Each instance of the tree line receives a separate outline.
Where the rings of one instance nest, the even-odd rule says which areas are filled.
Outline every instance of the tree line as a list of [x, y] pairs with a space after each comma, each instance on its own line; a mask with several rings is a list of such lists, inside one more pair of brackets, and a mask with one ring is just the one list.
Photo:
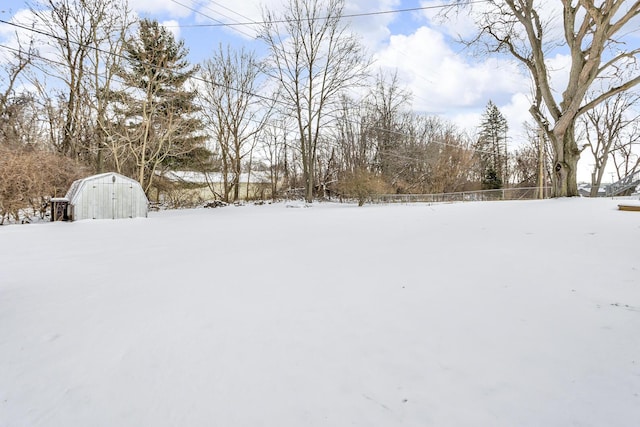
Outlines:
[[[16, 23], [17, 47], [1, 46], [7, 58], [0, 75], [0, 214], [4, 219], [26, 205], [43, 206], [48, 195], [59, 195], [67, 182], [86, 174], [113, 170], [138, 180], [150, 198], [157, 198], [168, 184], [162, 177], [168, 170], [219, 171], [224, 183], [217, 196], [226, 202], [240, 199], [241, 173], [259, 172], [268, 183], [272, 197], [296, 191], [308, 201], [337, 193], [364, 200], [374, 193], [431, 193], [521, 185], [553, 185], [555, 197], [577, 195], [575, 170], [580, 152], [590, 146], [595, 160], [593, 182], [599, 184], [611, 152], [621, 174], [639, 166], [631, 148], [638, 138], [637, 124], [628, 114], [635, 101], [631, 90], [640, 78], [631, 59], [638, 54], [637, 48], [606, 58], [605, 51], [639, 11], [638, 2], [624, 8], [621, 1], [606, 1], [599, 7], [561, 1], [572, 60], [571, 78], [560, 102], [548, 93], [553, 91], [545, 69], [545, 26], [532, 0], [489, 3], [495, 8], [475, 16], [481, 30], [472, 44], [485, 52], [505, 50], [528, 68], [535, 82], [531, 111], [534, 120], [529, 137], [509, 153], [507, 145], [507, 123], [498, 108], [490, 101], [475, 134], [471, 135], [444, 119], [412, 112], [411, 94], [399, 84], [396, 74], [377, 72], [356, 36], [342, 18], [345, 0], [288, 0], [284, 13], [266, 10], [258, 36], [269, 50], [265, 58], [258, 58], [255, 52], [218, 45], [201, 65], [188, 62], [188, 47], [158, 22], [148, 19], [134, 20], [126, 0], [44, 0], [31, 10], [32, 24]], [[28, 167], [17, 177], [15, 163], [31, 164], [37, 158], [41, 184], [21, 187], [36, 171]], [[508, 27], [500, 16], [512, 16]]]

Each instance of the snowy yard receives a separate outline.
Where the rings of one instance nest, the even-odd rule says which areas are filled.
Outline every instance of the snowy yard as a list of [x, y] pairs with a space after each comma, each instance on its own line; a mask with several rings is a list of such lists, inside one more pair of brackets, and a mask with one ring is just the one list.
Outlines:
[[283, 204], [150, 213], [149, 219], [88, 221], [0, 227], [0, 427], [167, 427], [445, 426], [538, 427], [594, 426], [637, 427], [640, 423], [640, 212], [618, 212], [616, 200], [563, 199], [559, 200], [432, 205], [366, 206], [315, 204], [309, 208], [290, 209]]

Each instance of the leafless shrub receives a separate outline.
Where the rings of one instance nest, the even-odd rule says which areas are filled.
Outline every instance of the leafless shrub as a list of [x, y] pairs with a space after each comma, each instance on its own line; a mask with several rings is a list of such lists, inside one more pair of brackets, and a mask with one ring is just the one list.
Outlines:
[[339, 181], [338, 188], [340, 193], [343, 197], [356, 199], [359, 206], [362, 206], [375, 195], [384, 194], [390, 191], [389, 187], [380, 176], [366, 169], [356, 169], [355, 171], [342, 173]]
[[84, 175], [86, 171], [74, 161], [60, 155], [48, 152], [28, 150], [12, 150], [2, 147], [0, 151], [0, 225], [6, 221], [15, 222], [29, 222], [35, 214], [44, 218], [50, 197], [58, 197], [63, 196], [72, 182]]

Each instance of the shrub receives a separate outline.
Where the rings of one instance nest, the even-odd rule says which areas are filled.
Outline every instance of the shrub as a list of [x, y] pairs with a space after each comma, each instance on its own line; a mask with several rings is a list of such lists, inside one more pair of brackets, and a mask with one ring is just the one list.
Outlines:
[[344, 172], [340, 175], [338, 187], [339, 191], [344, 197], [357, 199], [359, 207], [372, 198], [373, 196], [389, 192], [388, 185], [384, 182], [380, 176], [366, 169], [357, 169], [354, 171]]
[[38, 215], [44, 219], [50, 197], [58, 197], [63, 196], [73, 181], [86, 174], [86, 170], [70, 159], [54, 153], [30, 150], [11, 150], [7, 148], [0, 148], [0, 225], [7, 221], [15, 222], [30, 221], [32, 215]]

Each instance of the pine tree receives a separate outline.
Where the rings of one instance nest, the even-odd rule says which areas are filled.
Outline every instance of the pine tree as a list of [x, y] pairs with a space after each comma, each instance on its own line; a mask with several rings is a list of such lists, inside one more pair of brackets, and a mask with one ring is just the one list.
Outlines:
[[488, 189], [495, 189], [502, 188], [507, 181], [507, 155], [506, 136], [508, 129], [507, 121], [494, 103], [490, 100], [482, 117], [480, 128], [480, 133], [476, 148], [478, 155], [483, 188]]
[[198, 66], [191, 66], [186, 59], [188, 52], [182, 41], [177, 42], [172, 33], [153, 20], [142, 19], [136, 35], [125, 44], [124, 65], [117, 73], [124, 87], [112, 93], [113, 107], [117, 119], [113, 129], [116, 151], [121, 153], [119, 168], [129, 169], [148, 194], [156, 171], [165, 168], [175, 168], [192, 167], [210, 154], [204, 145], [204, 125], [196, 115], [198, 108], [195, 103], [196, 91], [186, 88], [188, 81], [198, 70]]

